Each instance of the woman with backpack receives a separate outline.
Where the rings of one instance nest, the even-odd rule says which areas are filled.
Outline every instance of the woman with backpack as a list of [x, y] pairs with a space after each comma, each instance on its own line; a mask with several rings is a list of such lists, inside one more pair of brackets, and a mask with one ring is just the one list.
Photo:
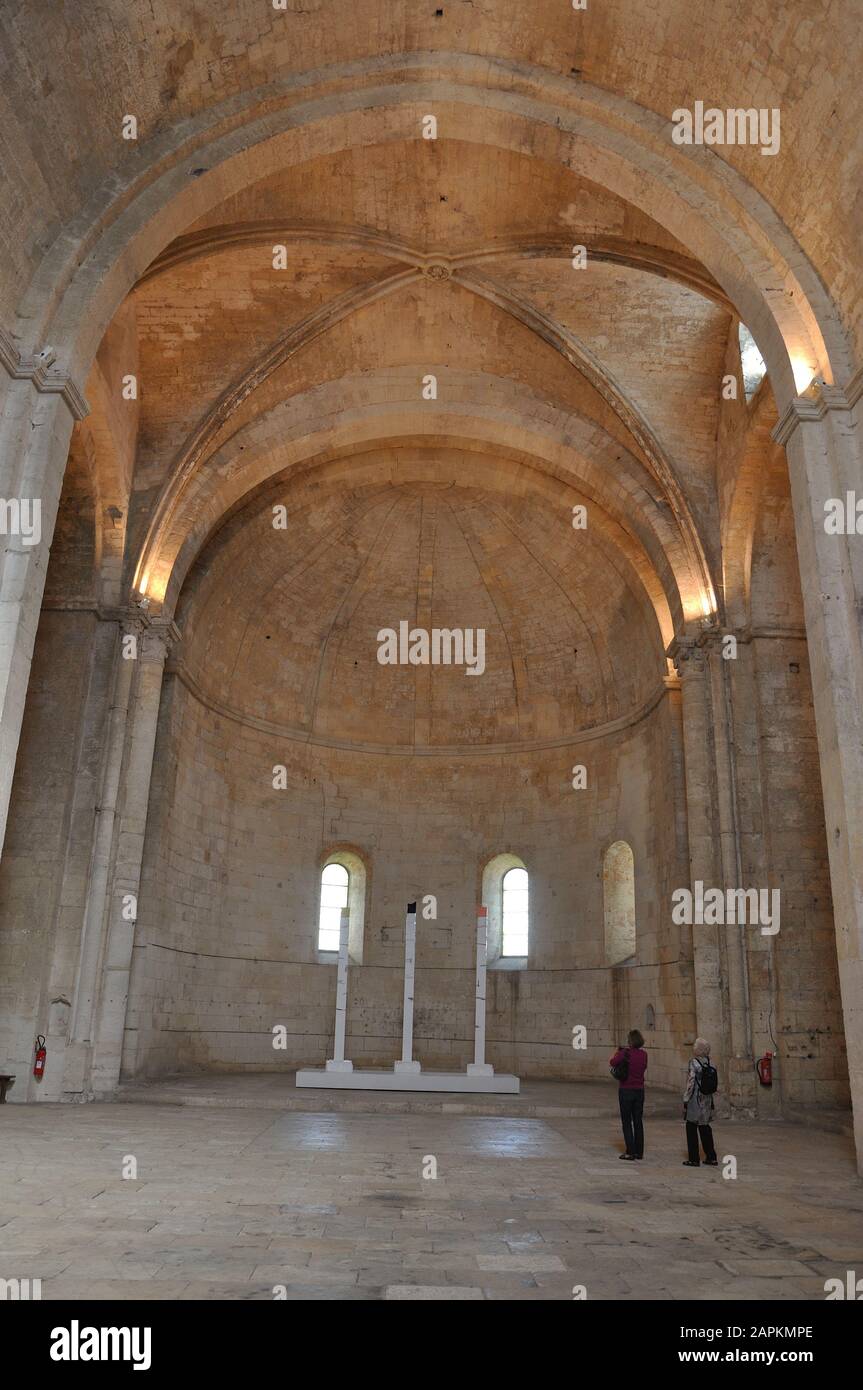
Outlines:
[[626, 1151], [618, 1156], [622, 1160], [642, 1160], [644, 1149], [643, 1114], [644, 1098], [644, 1078], [648, 1060], [643, 1037], [638, 1030], [631, 1030], [628, 1035], [626, 1046], [617, 1050], [610, 1060], [611, 1073], [618, 1081], [619, 1107]]
[[694, 1054], [688, 1065], [687, 1081], [683, 1095], [688, 1157], [683, 1166], [700, 1166], [699, 1149], [699, 1136], [704, 1153], [704, 1163], [708, 1166], [717, 1166], [718, 1162], [710, 1123], [714, 1107], [713, 1095], [717, 1088], [718, 1076], [709, 1059], [710, 1045], [704, 1038], [696, 1038], [693, 1050]]

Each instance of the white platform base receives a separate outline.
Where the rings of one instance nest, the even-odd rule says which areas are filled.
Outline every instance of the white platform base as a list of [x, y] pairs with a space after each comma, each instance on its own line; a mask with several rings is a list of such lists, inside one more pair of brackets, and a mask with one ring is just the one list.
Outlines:
[[496, 1093], [519, 1094], [520, 1078], [510, 1074], [470, 1074], [463, 1072], [398, 1072], [394, 1070], [364, 1070], [349, 1072], [338, 1072], [321, 1069], [303, 1069], [296, 1072], [296, 1087], [336, 1089], [401, 1091], [437, 1091], [463, 1093]]

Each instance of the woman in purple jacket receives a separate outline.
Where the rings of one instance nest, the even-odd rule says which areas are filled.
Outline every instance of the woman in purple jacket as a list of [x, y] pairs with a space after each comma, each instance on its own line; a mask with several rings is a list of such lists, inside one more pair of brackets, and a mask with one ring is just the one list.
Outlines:
[[648, 1060], [643, 1037], [638, 1030], [631, 1030], [628, 1035], [626, 1046], [617, 1050], [609, 1061], [612, 1068], [627, 1060], [627, 1076], [619, 1081], [619, 1106], [626, 1151], [618, 1156], [623, 1160], [639, 1160], [643, 1159], [644, 1143], [643, 1120], [644, 1092], [644, 1079]]

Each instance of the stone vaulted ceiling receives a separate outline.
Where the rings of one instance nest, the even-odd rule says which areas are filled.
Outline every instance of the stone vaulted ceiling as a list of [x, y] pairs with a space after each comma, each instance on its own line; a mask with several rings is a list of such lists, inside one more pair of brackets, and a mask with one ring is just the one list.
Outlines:
[[[56, 24], [38, 27], [28, 5], [9, 4], [1, 49], [4, 117], [14, 135], [17, 106], [37, 92], [1, 218], [3, 303], [17, 307], [14, 352], [55, 297], [59, 338], [88, 309], [69, 364], [86, 363], [89, 416], [76, 428], [63, 529], [95, 514], [98, 541], [75, 552], [104, 603], [146, 602], [152, 615], [179, 622], [186, 675], [227, 707], [306, 737], [361, 738], [347, 689], [352, 672], [377, 681], [372, 629], [397, 607], [461, 626], [487, 622], [494, 675], [475, 685], [441, 671], [403, 679], [383, 741], [403, 745], [542, 740], [637, 714], [668, 672], [665, 651], [676, 632], [722, 611], [732, 563], [721, 553], [722, 505], [734, 479], [716, 479], [723, 375], [738, 373], [737, 324], [748, 303], [753, 333], [778, 365], [767, 388], [786, 396], [858, 331], [859, 301], [847, 269], [856, 162], [838, 156], [833, 89], [850, 92], [847, 6], [823, 2], [811, 22], [766, 3], [723, 0], [699, 29], [684, 0], [611, 2], [577, 15], [567, 4], [333, 4], [239, 0], [228, 17], [200, 3], [96, 4], [82, 31], [70, 6], [51, 0]], [[783, 159], [738, 146], [670, 166], [669, 114], [696, 99], [783, 106]], [[266, 532], [266, 502], [275, 487], [293, 517], [287, 532]], [[329, 516], [345, 541], [319, 563], [312, 544]], [[829, 281], [837, 309], [815, 321], [818, 275]], [[398, 525], [381, 558], [378, 524], [389, 508]], [[282, 642], [274, 593], [293, 613]], [[785, 235], [808, 254], [812, 269], [785, 253]], [[569, 525], [574, 504], [588, 508], [585, 533]], [[768, 320], [746, 277], [777, 307]], [[124, 142], [118, 131], [133, 112], [138, 139]], [[829, 164], [840, 176], [828, 195], [820, 171]]]

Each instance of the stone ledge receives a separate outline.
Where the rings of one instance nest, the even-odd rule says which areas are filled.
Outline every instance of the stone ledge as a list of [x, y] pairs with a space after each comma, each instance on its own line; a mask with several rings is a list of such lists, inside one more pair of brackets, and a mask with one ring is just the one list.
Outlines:
[[42, 394], [60, 394], [76, 420], [83, 420], [90, 412], [90, 407], [82, 392], [68, 373], [58, 370], [53, 370], [54, 354], [50, 347], [32, 356], [25, 356], [19, 352], [9, 334], [0, 327], [0, 363], [14, 380], [29, 380], [36, 391]]

